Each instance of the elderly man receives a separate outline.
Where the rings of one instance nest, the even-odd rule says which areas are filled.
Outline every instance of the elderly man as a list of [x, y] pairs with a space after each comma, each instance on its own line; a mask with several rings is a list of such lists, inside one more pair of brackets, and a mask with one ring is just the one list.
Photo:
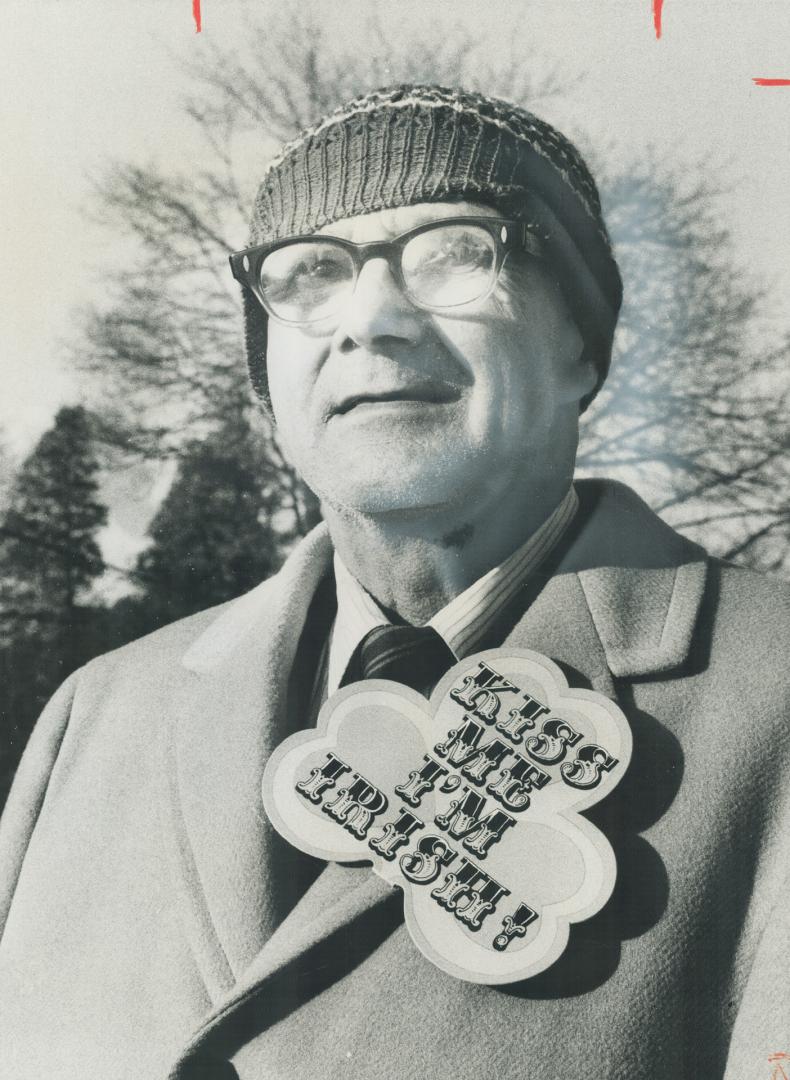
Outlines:
[[[5, 933], [0, 948], [3, 1050], [8, 1077], [392, 1078], [742, 1077], [770, 1076], [769, 1056], [790, 1049], [787, 999], [789, 787], [784, 719], [787, 595], [775, 584], [719, 563], [667, 527], [627, 488], [604, 482], [572, 483], [579, 417], [605, 378], [622, 291], [593, 180], [575, 147], [545, 122], [500, 100], [434, 87], [399, 87], [351, 102], [288, 145], [266, 173], [255, 203], [250, 246], [230, 259], [244, 294], [250, 374], [294, 465], [321, 499], [325, 523], [302, 543], [277, 575], [237, 601], [181, 622], [92, 663], [69, 679], [45, 712], [22, 765], [2, 836]], [[590, 814], [615, 850], [619, 873], [613, 897], [594, 918], [574, 925], [565, 953], [543, 973], [503, 988], [454, 979], [420, 955], [404, 929], [402, 898], [363, 866], [323, 862], [297, 851], [274, 831], [262, 810], [261, 779], [268, 757], [288, 733], [314, 725], [321, 703], [343, 685], [376, 674], [428, 691], [455, 660], [503, 643], [540, 652], [560, 665], [572, 682], [617, 700], [633, 730], [633, 760], [620, 786]]]

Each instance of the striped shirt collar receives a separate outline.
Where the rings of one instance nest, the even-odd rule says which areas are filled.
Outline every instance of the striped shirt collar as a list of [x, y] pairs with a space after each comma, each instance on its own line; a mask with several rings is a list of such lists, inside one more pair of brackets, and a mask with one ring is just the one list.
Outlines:
[[[578, 508], [578, 498], [572, 484], [566, 495], [549, 517], [512, 555], [486, 573], [433, 616], [428, 624], [440, 634], [458, 659], [470, 654], [517, 591], [558, 542], [572, 520]], [[369, 631], [390, 622], [375, 600], [358, 582], [335, 552], [334, 565], [337, 593], [337, 612], [330, 639], [326, 690], [331, 693], [338, 688], [355, 648]]]

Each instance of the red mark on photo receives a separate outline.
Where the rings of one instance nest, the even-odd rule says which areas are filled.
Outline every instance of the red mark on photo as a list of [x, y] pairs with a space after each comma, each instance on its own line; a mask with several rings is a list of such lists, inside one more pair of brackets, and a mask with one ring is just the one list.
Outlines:
[[[652, 5], [654, 26], [656, 38], [660, 39], [662, 31], [663, 0], [653, 0]], [[767, 87], [782, 86], [786, 86], [790, 87], [790, 78], [753, 77], [752, 81], [755, 85]], [[790, 1077], [786, 1077], [785, 1080], [790, 1080]]]
[[653, 16], [656, 38], [660, 40], [662, 27], [662, 18], [663, 0], [653, 0]]
[[790, 1054], [783, 1052], [779, 1052], [769, 1055], [768, 1060], [769, 1064], [775, 1065], [770, 1075], [770, 1080], [790, 1080], [788, 1073], [781, 1062], [787, 1062], [790, 1069]]
[[192, 5], [193, 18], [195, 23], [196, 33], [200, 33], [202, 28], [201, 15], [201, 0], [193, 0]]

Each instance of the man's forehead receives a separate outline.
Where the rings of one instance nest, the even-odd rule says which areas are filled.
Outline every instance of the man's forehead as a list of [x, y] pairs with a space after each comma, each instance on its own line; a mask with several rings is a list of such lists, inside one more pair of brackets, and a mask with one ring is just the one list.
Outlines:
[[402, 207], [384, 209], [374, 212], [341, 219], [317, 229], [317, 233], [335, 236], [361, 243], [369, 241], [394, 237], [428, 222], [449, 218], [471, 216], [500, 217], [501, 213], [490, 206], [466, 200], [453, 200], [438, 202], [424, 202]]

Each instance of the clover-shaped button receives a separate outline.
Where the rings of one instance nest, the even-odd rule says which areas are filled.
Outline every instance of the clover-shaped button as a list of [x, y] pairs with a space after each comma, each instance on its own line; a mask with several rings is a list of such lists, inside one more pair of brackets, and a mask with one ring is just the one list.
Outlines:
[[303, 852], [331, 861], [371, 861], [373, 871], [403, 891], [406, 926], [419, 949], [439, 967], [455, 977], [482, 983], [507, 983], [535, 975], [556, 960], [568, 941], [569, 925], [594, 915], [611, 895], [617, 871], [610, 843], [580, 812], [604, 798], [620, 780], [630, 760], [632, 736], [624, 714], [612, 701], [597, 692], [571, 688], [555, 662], [533, 651], [502, 648], [473, 655], [451, 668], [428, 700], [403, 685], [385, 680], [365, 680], [336, 692], [322, 708], [316, 728], [291, 735], [271, 756], [263, 776], [263, 804], [273, 824], [284, 837]]

